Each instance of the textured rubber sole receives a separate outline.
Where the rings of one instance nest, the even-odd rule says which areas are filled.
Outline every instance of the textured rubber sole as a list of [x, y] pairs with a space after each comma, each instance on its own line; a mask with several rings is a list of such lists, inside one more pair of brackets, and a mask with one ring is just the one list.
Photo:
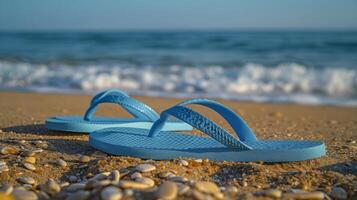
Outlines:
[[172, 159], [180, 157], [186, 157], [207, 159], [221, 161], [225, 161], [248, 162], [253, 161], [276, 162], [287, 162], [308, 160], [320, 157], [326, 155], [324, 143], [314, 141], [288, 141], [262, 140], [249, 144], [256, 149], [243, 151], [235, 151], [224, 146], [211, 138], [194, 135], [183, 134], [172, 132], [161, 132], [160, 135], [152, 138], [147, 137], [147, 130], [142, 129], [122, 128], [112, 128], [96, 131], [90, 134], [89, 139], [89, 144], [93, 147], [107, 153], [115, 155], [137, 157], [146, 159], [163, 160]]
[[[137, 119], [118, 118], [98, 117], [93, 117], [92, 121], [87, 121], [83, 120], [83, 117], [79, 116], [67, 116], [65, 117], [54, 117], [46, 119], [45, 127], [50, 130], [70, 132], [90, 133], [91, 132], [102, 129], [116, 127], [128, 127], [146, 129], [150, 129], [153, 123], [149, 122], [141, 121]], [[183, 122], [177, 121], [170, 121], [165, 124], [164, 130], [171, 131], [179, 131], [192, 130], [192, 126], [189, 125]]]

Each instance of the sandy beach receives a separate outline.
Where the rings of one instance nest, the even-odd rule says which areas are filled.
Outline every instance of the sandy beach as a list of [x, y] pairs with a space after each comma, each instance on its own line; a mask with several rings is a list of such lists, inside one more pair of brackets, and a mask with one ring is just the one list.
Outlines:
[[[173, 191], [174, 198], [185, 199], [235, 199], [239, 197], [248, 199], [281, 198], [302, 198], [309, 197], [319, 199], [327, 197], [357, 199], [357, 107], [309, 106], [289, 104], [264, 104], [219, 100], [240, 114], [254, 131], [258, 138], [320, 140], [325, 142], [327, 150], [327, 156], [317, 159], [308, 161], [288, 163], [271, 163], [255, 162], [249, 163], [215, 162], [207, 160], [196, 160], [187, 158], [165, 161], [156, 161], [117, 156], [103, 155], [88, 145], [88, 134], [57, 132], [46, 130], [44, 123], [46, 118], [57, 115], [82, 115], [88, 106], [91, 96], [85, 95], [43, 94], [31, 93], [0, 92], [0, 144], [2, 151], [0, 158], [1, 165], [0, 181], [3, 191], [12, 187], [22, 187], [34, 192], [38, 198], [65, 199], [74, 199], [73, 195], [81, 195], [89, 199], [100, 199], [100, 186], [81, 188], [69, 193], [68, 188], [77, 183], [83, 183], [97, 174], [114, 171], [119, 170], [121, 180], [130, 180], [138, 178], [149, 185], [153, 179], [155, 185], [142, 189], [129, 189], [121, 186], [122, 198], [127, 199], [150, 199], [157, 198], [159, 185], [166, 180], [175, 181], [178, 192]], [[159, 112], [184, 99], [144, 97], [135, 97], [151, 106]], [[128, 113], [114, 105], [101, 105], [96, 115], [129, 117]], [[229, 126], [215, 113], [199, 107], [195, 108], [229, 130]], [[143, 163], [155, 166], [155, 170], [134, 175], [135, 167]], [[196, 183], [206, 184], [212, 191], [203, 191]], [[50, 184], [62, 187], [50, 191], [43, 189]], [[59, 159], [63, 160], [66, 164], [60, 163]], [[140, 176], [150, 178], [143, 180]], [[36, 150], [32, 154], [27, 151]], [[32, 163], [30, 167], [24, 163]], [[206, 182], [201, 181], [212, 182], [213, 186]], [[200, 134], [197, 130], [193, 134]]]

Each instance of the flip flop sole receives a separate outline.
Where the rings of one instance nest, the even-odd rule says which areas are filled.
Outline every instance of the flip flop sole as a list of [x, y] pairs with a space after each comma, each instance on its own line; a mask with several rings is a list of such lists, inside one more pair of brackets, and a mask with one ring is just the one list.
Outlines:
[[255, 149], [243, 151], [233, 151], [209, 137], [203, 137], [195, 135], [191, 135], [172, 132], [164, 132], [157, 136], [151, 138], [147, 137], [148, 131], [143, 129], [123, 128], [109, 128], [91, 133], [89, 139], [89, 144], [95, 148], [111, 154], [117, 155], [137, 157], [148, 159], [163, 160], [181, 157], [186, 157], [207, 159], [221, 161], [228, 161], [245, 162], [254, 161], [277, 162], [286, 162], [307, 160], [317, 158], [325, 155], [325, 147], [323, 143], [315, 141], [289, 141], [267, 140], [262, 140], [252, 143], [248, 143]]
[[[59, 131], [74, 132], [89, 133], [98, 130], [107, 128], [118, 127], [128, 127], [146, 129], [150, 129], [153, 123], [151, 122], [141, 121], [137, 119], [123, 118], [98, 117], [93, 117], [92, 121], [87, 121], [83, 120], [83, 117], [79, 116], [63, 116], [59, 117], [53, 117], [46, 120], [45, 126], [47, 129]], [[192, 126], [189, 125], [180, 121], [170, 121], [166, 123], [163, 129], [167, 131], [180, 130], [192, 130]]]

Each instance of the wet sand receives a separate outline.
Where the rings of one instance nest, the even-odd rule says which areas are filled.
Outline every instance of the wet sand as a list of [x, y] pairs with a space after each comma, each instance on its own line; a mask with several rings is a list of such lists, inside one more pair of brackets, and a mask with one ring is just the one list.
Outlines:
[[[356, 198], [357, 194], [357, 108], [328, 106], [309, 106], [286, 104], [264, 104], [219, 100], [240, 114], [254, 131], [258, 138], [265, 139], [269, 138], [280, 139], [307, 139], [324, 141], [327, 148], [327, 156], [317, 159], [308, 161], [287, 163], [267, 163], [259, 162], [243, 163], [203, 161], [186, 158], [174, 160], [168, 161], [147, 161], [136, 158], [113, 156], [98, 156], [98, 152], [87, 144], [88, 134], [83, 134], [48, 131], [44, 126], [45, 119], [51, 116], [60, 115], [82, 115], [88, 106], [91, 96], [83, 95], [45, 94], [0, 92], [0, 147], [15, 147], [18, 152], [0, 155], [0, 160], [6, 163], [8, 169], [0, 173], [0, 182], [3, 188], [5, 183], [17, 187], [22, 185], [29, 190], [36, 191], [41, 198], [37, 185], [45, 183], [48, 179], [52, 179], [61, 184], [63, 189], [68, 184], [83, 182], [98, 173], [120, 170], [122, 179], [129, 179], [133, 168], [139, 164], [145, 162], [156, 166], [155, 170], [142, 174], [155, 181], [155, 186], [148, 190], [126, 194], [123, 188], [123, 198], [153, 198], [157, 192], [156, 186], [160, 185], [166, 179], [161, 176], [164, 172], [171, 171], [176, 177], [187, 178], [188, 180], [175, 180], [180, 188], [184, 185], [190, 186], [190, 191], [176, 196], [181, 199], [192, 198], [207, 198], [210, 194], [201, 191], [204, 196], [200, 196], [200, 191], [194, 185], [197, 181], [208, 181], [213, 182], [220, 187], [221, 193], [227, 198], [263, 198], [259, 192], [271, 188], [277, 189], [287, 194], [300, 191], [291, 189], [300, 189], [307, 192], [320, 191], [331, 197], [341, 194], [345, 191], [348, 198]], [[151, 106], [159, 112], [184, 99], [145, 97], [135, 97]], [[101, 105], [97, 111], [97, 115], [129, 117], [128, 113], [114, 105]], [[23, 166], [24, 156], [20, 152], [42, 148], [43, 152], [36, 153], [35, 171], [27, 169]], [[216, 114], [211, 111], [195, 106], [196, 110], [203, 113], [227, 129], [231, 131], [228, 125]], [[23, 184], [18, 180], [22, 177], [32, 177], [36, 183], [32, 184]], [[52, 198], [63, 199], [68, 198], [65, 193], [47, 195]], [[62, 167], [55, 163], [61, 158], [67, 163], [67, 167]], [[89, 162], [79, 161], [82, 155], [89, 155]], [[91, 193], [90, 199], [98, 199], [97, 193]], [[210, 195], [213, 198], [221, 198], [221, 196]], [[200, 134], [197, 130], [193, 134]]]

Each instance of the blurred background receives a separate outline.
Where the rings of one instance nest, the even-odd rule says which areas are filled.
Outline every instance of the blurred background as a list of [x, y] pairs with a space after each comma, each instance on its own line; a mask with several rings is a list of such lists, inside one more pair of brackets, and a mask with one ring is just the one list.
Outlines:
[[14, 0], [10, 1], [0, 0], [0, 90], [73, 93], [93, 93], [106, 88], [118, 88], [133, 94], [178, 97], [207, 97], [264, 102], [284, 102], [310, 104], [357, 105], [357, 1], [307, 0], [294, 1], [278, 0], [271, 1], [203, 0], [157, 0], [153, 1], [135, 0], [116, 0], [96, 1], [78, 0], [46, 1], [36, 0], [28, 1]]

